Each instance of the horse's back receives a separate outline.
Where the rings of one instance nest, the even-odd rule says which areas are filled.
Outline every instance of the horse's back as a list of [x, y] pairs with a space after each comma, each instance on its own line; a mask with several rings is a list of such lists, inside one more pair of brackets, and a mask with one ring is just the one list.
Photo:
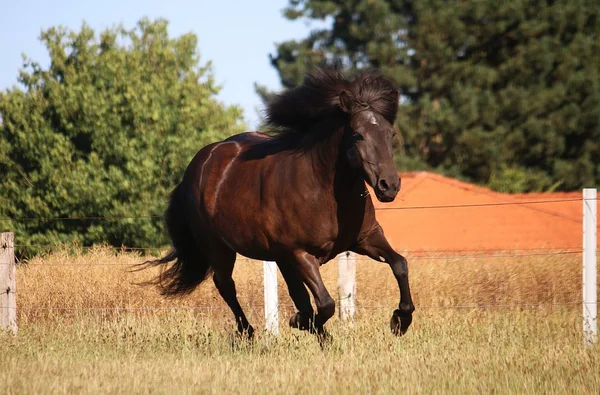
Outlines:
[[246, 132], [231, 136], [223, 141], [226, 142], [233, 141], [240, 142], [259, 142], [270, 139], [270, 135], [260, 132]]
[[198, 152], [188, 167], [183, 181], [193, 196], [196, 207], [190, 208], [199, 214], [200, 223], [194, 224], [203, 228], [205, 233], [210, 233], [220, 238], [230, 247], [237, 250], [237, 239], [242, 239], [254, 244], [261, 244], [254, 239], [261, 239], [259, 228], [264, 226], [264, 218], [257, 218], [256, 214], [262, 211], [261, 191], [265, 186], [261, 181], [265, 176], [265, 163], [272, 160], [247, 160], [243, 158], [243, 154], [259, 143], [269, 140], [269, 136], [261, 133], [248, 132], [232, 136], [222, 141], [207, 145]]
[[[191, 188], [196, 204], [195, 210], [201, 214], [202, 227], [207, 231], [218, 236], [231, 248], [245, 255], [262, 259], [264, 252], [272, 253], [295, 240], [311, 244], [318, 243], [315, 239], [315, 225], [310, 221], [322, 202], [319, 195], [311, 185], [312, 178], [306, 174], [308, 168], [302, 164], [303, 161], [279, 147], [276, 140], [263, 133], [243, 133], [209, 145], [200, 150], [188, 168], [184, 182]], [[319, 225], [327, 227], [328, 220]], [[293, 225], [295, 232], [287, 230]]]
[[[259, 259], [274, 260], [296, 248], [313, 251], [316, 255], [325, 256], [334, 248], [340, 229], [349, 234], [348, 244], [360, 230], [365, 206], [365, 199], [361, 197], [355, 204], [343, 209], [354, 214], [349, 224], [349, 218], [338, 218], [338, 208], [332, 190], [324, 190], [319, 184], [319, 179], [314, 176], [314, 165], [310, 158], [282, 147], [278, 140], [262, 133], [242, 133], [203, 148], [192, 161], [186, 175], [187, 182], [193, 189], [194, 199], [197, 203], [196, 211], [200, 212], [205, 230], [219, 237], [225, 244], [243, 255]], [[364, 191], [364, 182], [355, 185], [357, 197]], [[349, 246], [336, 246], [344, 250]]]

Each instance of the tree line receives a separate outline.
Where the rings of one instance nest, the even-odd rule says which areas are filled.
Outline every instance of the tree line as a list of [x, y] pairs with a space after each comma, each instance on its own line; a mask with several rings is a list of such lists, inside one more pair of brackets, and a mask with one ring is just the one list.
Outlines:
[[[168, 36], [167, 21], [143, 19], [132, 30], [118, 27], [97, 34], [87, 26], [76, 32], [60, 28], [49, 28], [40, 36], [50, 55], [50, 65], [46, 68], [27, 58], [19, 77], [20, 86], [0, 92], [0, 208], [1, 228], [15, 232], [20, 245], [51, 245], [76, 241], [83, 245], [108, 243], [117, 246], [160, 246], [166, 243], [162, 218], [168, 194], [179, 181], [187, 164], [201, 146], [244, 130], [241, 108], [226, 106], [215, 100], [218, 90], [210, 65], [200, 63], [196, 35], [187, 33], [175, 39]], [[27, 255], [44, 249], [21, 247], [20, 251]], [[89, 218], [69, 220], [63, 218]]]
[[[377, 68], [397, 83], [402, 93], [397, 124], [401, 136], [395, 144], [399, 170], [431, 170], [507, 192], [569, 191], [600, 184], [600, 9], [594, 1], [574, 0], [457, 1], [435, 0], [290, 0], [283, 17], [293, 21], [298, 19], [320, 21], [306, 38], [278, 43], [275, 52], [266, 59], [278, 72], [284, 89], [298, 85], [309, 68], [315, 65], [335, 65], [351, 71], [366, 68]], [[215, 95], [219, 92], [210, 63], [201, 63], [194, 33], [169, 38], [167, 21], [142, 19], [132, 30], [120, 26], [97, 33], [85, 25], [77, 32], [55, 26], [42, 32], [41, 39], [51, 57], [48, 67], [26, 58], [16, 86], [0, 92], [0, 228], [16, 232], [21, 243], [35, 245], [77, 241], [84, 245], [99, 243], [135, 246], [160, 246], [165, 242], [161, 217], [169, 191], [175, 186], [192, 156], [201, 146], [244, 130], [241, 108], [220, 104]], [[257, 84], [257, 93], [267, 102], [273, 93]], [[87, 220], [47, 219], [83, 217]]]
[[[305, 39], [281, 42], [269, 59], [278, 72], [283, 86], [294, 87], [312, 64], [336, 64], [348, 69], [377, 68], [394, 80], [401, 88], [403, 100], [399, 107], [398, 127], [402, 134], [397, 150], [400, 169], [427, 169], [491, 187], [503, 192], [569, 191], [600, 184], [600, 6], [595, 0], [518, 0], [512, 1], [466, 0], [291, 0], [283, 15], [290, 20], [302, 19], [322, 22]], [[271, 93], [258, 86], [258, 91], [266, 101]]]

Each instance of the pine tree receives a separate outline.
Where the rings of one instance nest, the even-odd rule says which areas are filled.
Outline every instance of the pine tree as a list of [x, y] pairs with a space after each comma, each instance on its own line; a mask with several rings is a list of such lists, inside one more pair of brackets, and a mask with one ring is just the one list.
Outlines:
[[[277, 69], [283, 88], [290, 88], [299, 84], [307, 71], [313, 66], [334, 66], [341, 67], [351, 72], [370, 67], [379, 69], [395, 82], [405, 92], [411, 91], [416, 84], [409, 66], [411, 61], [409, 48], [405, 44], [409, 32], [408, 28], [413, 22], [411, 2], [382, 0], [337, 0], [333, 1], [313, 0], [291, 0], [289, 5], [284, 11], [285, 17], [291, 20], [305, 19], [331, 22], [330, 27], [313, 30], [307, 38], [300, 41], [290, 40], [277, 45], [276, 54], [270, 56], [271, 65]], [[403, 169], [415, 169], [425, 167], [416, 153], [405, 152], [412, 147], [398, 140], [395, 145], [400, 154], [395, 157]], [[265, 103], [273, 93], [258, 84], [254, 88]], [[411, 140], [412, 130], [405, 129], [400, 123], [404, 140]]]
[[586, 0], [538, 1], [518, 0], [513, 2], [424, 0], [419, 2], [374, 0], [305, 1], [292, 0], [286, 12], [288, 19], [303, 18], [325, 20], [331, 26], [312, 32], [306, 40], [281, 43], [271, 61], [286, 88], [297, 84], [309, 65], [338, 63], [349, 69], [376, 67], [398, 83], [406, 100], [399, 108], [398, 125], [404, 138], [399, 148], [401, 169], [428, 168], [511, 192], [542, 190], [571, 190], [600, 183], [600, 8]]
[[571, 190], [600, 182], [600, 87], [599, 83], [600, 59], [599, 9], [586, 1], [535, 2], [524, 0], [509, 2], [473, 1], [456, 3], [435, 0], [415, 3], [415, 12], [420, 17], [410, 44], [415, 53], [415, 77], [418, 82], [417, 93], [413, 98], [411, 123], [419, 138], [418, 144], [428, 148], [421, 154], [431, 166], [452, 169], [471, 180], [490, 183], [492, 187], [508, 191], [561, 189]]

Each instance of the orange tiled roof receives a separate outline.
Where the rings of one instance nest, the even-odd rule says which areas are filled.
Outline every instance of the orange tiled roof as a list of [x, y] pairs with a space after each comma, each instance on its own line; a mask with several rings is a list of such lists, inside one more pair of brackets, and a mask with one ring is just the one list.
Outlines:
[[[377, 212], [377, 217], [389, 241], [396, 250], [428, 251], [511, 250], [544, 248], [561, 249], [582, 249], [582, 196], [580, 192], [566, 193], [505, 194], [429, 172], [401, 173], [403, 187], [393, 203], [381, 203], [373, 199]], [[421, 208], [410, 209], [410, 207], [481, 205], [489, 206], [475, 207]], [[527, 202], [551, 201], [541, 204], [528, 204]], [[496, 205], [499, 203], [514, 203], [507, 205]]]

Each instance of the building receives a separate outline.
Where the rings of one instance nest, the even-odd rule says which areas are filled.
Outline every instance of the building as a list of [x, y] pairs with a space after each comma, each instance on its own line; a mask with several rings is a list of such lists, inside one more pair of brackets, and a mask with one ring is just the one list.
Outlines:
[[402, 189], [393, 203], [380, 203], [373, 198], [377, 212], [377, 217], [389, 241], [396, 250], [414, 253], [423, 252], [447, 252], [550, 249], [559, 250], [582, 250], [582, 192], [563, 193], [504, 194], [429, 172], [401, 173]]

